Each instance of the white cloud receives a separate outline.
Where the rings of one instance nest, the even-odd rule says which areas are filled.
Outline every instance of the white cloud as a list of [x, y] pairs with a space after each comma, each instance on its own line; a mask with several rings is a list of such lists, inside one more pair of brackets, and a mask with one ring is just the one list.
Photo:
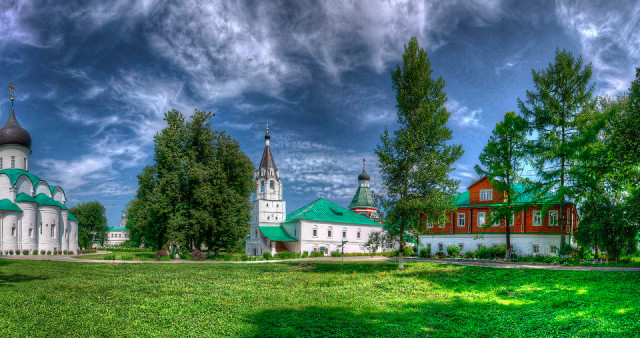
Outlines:
[[466, 127], [477, 127], [481, 126], [480, 120], [482, 113], [482, 109], [478, 109], [472, 110], [466, 106], [464, 106], [457, 101], [450, 98], [445, 105], [447, 109], [451, 114], [450, 121], [459, 126]]
[[587, 62], [592, 62], [594, 69], [595, 80], [603, 86], [603, 94], [615, 95], [629, 88], [635, 74], [634, 68], [640, 64], [640, 2], [624, 2], [623, 6], [617, 2], [559, 2], [557, 6], [556, 15], [560, 23], [566, 27], [569, 32], [575, 35], [581, 45], [583, 54]]

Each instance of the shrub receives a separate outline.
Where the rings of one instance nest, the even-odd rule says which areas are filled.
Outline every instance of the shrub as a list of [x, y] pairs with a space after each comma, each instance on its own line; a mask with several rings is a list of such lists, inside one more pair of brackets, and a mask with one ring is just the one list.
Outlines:
[[41, 250], [40, 253], [40, 255], [46, 255], [46, 251], [45, 250]]
[[206, 259], [206, 255], [201, 251], [197, 249], [196, 249], [192, 251], [191, 257], [192, 259], [200, 261]]
[[116, 255], [112, 253], [111, 254], [107, 254], [104, 256], [104, 260], [114, 260], [116, 259]]
[[[158, 260], [170, 260], [168, 251], [163, 250], [159, 250], [155, 252], [155, 259]], [[166, 259], [163, 258], [166, 257]]]
[[458, 245], [454, 245], [450, 246], [447, 246], [446, 249], [449, 256], [456, 257], [460, 255], [461, 249]]
[[397, 257], [398, 255], [398, 250], [395, 250], [393, 251], [384, 252], [383, 255], [383, 256], [391, 258], [392, 257]]
[[9, 253], [10, 255], [14, 255], [14, 253], [15, 255], [14, 250], [10, 250]]
[[435, 257], [438, 258], [442, 258], [446, 257], [444, 253], [445, 252], [439, 251], [435, 253]]
[[271, 253], [269, 252], [264, 252], [263, 254], [263, 258], [266, 260], [271, 260], [273, 257]]
[[276, 259], [293, 259], [300, 258], [300, 254], [294, 252], [290, 252], [286, 251], [285, 252], [275, 253], [277, 254], [273, 257]]
[[403, 255], [404, 257], [408, 257], [412, 256], [414, 252], [413, 247], [409, 246], [405, 246], [403, 249]]
[[505, 258], [506, 254], [506, 245], [502, 244], [500, 245], [495, 245], [492, 247], [482, 247], [477, 250], [476, 250], [475, 254], [476, 258], [485, 259]]
[[431, 249], [429, 248], [421, 248], [420, 251], [420, 257], [425, 258], [427, 258], [431, 256]]
[[134, 255], [130, 253], [124, 253], [119, 256], [120, 261], [121, 260], [126, 261], [130, 261], [134, 259]]
[[475, 258], [476, 255], [474, 251], [467, 251], [464, 253], [464, 257], [467, 258]]
[[303, 251], [302, 256], [300, 257], [305, 258], [307, 258], [309, 256], [309, 252], [307, 251]]
[[22, 255], [29, 255], [29, 250], [23, 250], [22, 253]]
[[330, 253], [331, 257], [339, 257], [341, 256], [340, 251], [336, 250], [337, 251], [334, 251]]
[[324, 253], [320, 251], [313, 251], [312, 253], [311, 251], [310, 257], [314, 258], [315, 257], [324, 257]]

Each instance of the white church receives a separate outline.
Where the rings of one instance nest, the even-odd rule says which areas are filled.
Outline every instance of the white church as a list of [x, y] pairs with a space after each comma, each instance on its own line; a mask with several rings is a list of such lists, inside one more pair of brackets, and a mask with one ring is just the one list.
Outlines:
[[287, 215], [286, 210], [286, 202], [283, 198], [283, 185], [270, 148], [270, 136], [268, 128], [265, 137], [265, 147], [255, 180], [256, 188], [254, 195], [250, 233], [246, 241], [246, 254], [251, 255], [261, 255], [266, 252], [273, 254], [286, 251], [298, 253], [320, 251], [327, 255], [331, 252], [344, 249], [344, 253], [367, 252], [364, 246], [371, 232], [379, 232], [383, 230], [382, 224], [377, 222], [377, 213], [369, 186], [370, 177], [363, 168], [363, 173], [358, 176], [358, 189], [351, 204], [348, 209], [323, 199], [318, 199]]
[[78, 252], [78, 220], [69, 211], [65, 204], [67, 199], [63, 189], [58, 186], [52, 186], [37, 176], [29, 172], [29, 158], [31, 154], [31, 138], [29, 133], [18, 124], [13, 110], [14, 90], [12, 83], [8, 86], [11, 90], [11, 112], [6, 123], [0, 130], [0, 255], [64, 252]]

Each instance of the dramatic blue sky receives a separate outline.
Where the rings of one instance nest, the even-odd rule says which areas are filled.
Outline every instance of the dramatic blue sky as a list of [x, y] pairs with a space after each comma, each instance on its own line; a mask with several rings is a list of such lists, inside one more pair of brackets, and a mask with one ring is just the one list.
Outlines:
[[[476, 176], [472, 169], [494, 126], [508, 110], [517, 110], [516, 100], [532, 87], [531, 70], [544, 68], [552, 61], [555, 48], [571, 50], [593, 64], [597, 93], [613, 95], [627, 90], [640, 60], [640, 3], [633, 1], [572, 2], [532, 1], [315, 1], [115, 1], [51, 1], [0, 1], [0, 85], [13, 81], [16, 88], [15, 112], [19, 121], [32, 135], [31, 171], [52, 184], [64, 187], [71, 206], [83, 201], [98, 200], [106, 206], [110, 226], [117, 224], [125, 204], [133, 197], [137, 188], [136, 174], [153, 160], [153, 135], [164, 126], [163, 113], [173, 108], [189, 115], [196, 109], [215, 111], [214, 126], [229, 131], [256, 165], [263, 151], [265, 123], [270, 120], [272, 150], [283, 179], [289, 213], [320, 196], [346, 207], [354, 194], [362, 159], [366, 156], [374, 190], [380, 186], [374, 150], [385, 127], [395, 128], [395, 99], [388, 70], [400, 62], [404, 44], [414, 35], [429, 54], [435, 74], [444, 76], [454, 138], [466, 150], [453, 173], [465, 188]], [[0, 91], [0, 125], [6, 121], [10, 110], [9, 91]]]

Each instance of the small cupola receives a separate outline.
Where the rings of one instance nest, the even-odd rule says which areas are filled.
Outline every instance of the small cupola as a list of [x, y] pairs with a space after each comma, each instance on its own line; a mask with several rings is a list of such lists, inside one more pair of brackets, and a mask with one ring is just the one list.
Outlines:
[[13, 107], [14, 95], [14, 89], [12, 81], [9, 86], [11, 93], [11, 101], [12, 103], [10, 116], [4, 126], [0, 130], [0, 146], [11, 145], [17, 145], [27, 147], [30, 151], [31, 142], [31, 138], [29, 133], [23, 128], [19, 125], [17, 121], [15, 116]]

